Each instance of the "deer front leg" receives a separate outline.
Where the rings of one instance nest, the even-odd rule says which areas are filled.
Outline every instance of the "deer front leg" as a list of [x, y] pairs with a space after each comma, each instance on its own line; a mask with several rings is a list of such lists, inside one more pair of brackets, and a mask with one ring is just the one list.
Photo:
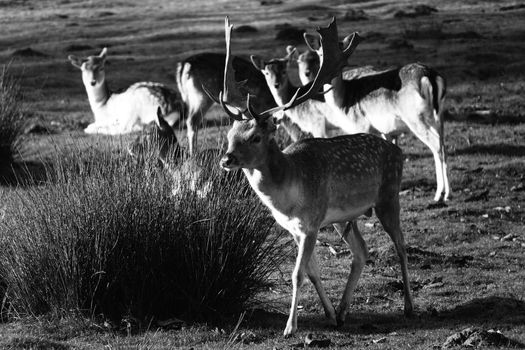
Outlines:
[[308, 267], [309, 262], [315, 247], [317, 232], [311, 232], [310, 234], [306, 233], [294, 234], [294, 238], [298, 245], [298, 255], [297, 255], [295, 267], [292, 274], [292, 284], [293, 288], [290, 312], [286, 327], [284, 331], [284, 336], [287, 337], [293, 335], [297, 330], [297, 313], [299, 290], [304, 280], [304, 274]]

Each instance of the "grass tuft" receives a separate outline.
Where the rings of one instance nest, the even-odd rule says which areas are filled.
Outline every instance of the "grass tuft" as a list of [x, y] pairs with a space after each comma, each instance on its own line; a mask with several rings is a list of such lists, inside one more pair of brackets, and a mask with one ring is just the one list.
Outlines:
[[11, 315], [58, 313], [73, 310], [104, 316], [117, 321], [127, 315], [144, 320], [152, 318], [162, 319], [174, 316], [189, 320], [206, 320], [238, 312], [249, 305], [256, 293], [267, 286], [268, 277], [285, 256], [276, 236], [272, 234], [273, 221], [254, 195], [241, 196], [246, 184], [238, 181], [225, 181], [216, 159], [209, 159], [209, 178], [212, 184], [205, 197], [193, 190], [189, 180], [181, 176], [177, 194], [172, 194], [173, 178], [159, 167], [152, 147], [138, 160], [126, 154], [125, 148], [107, 144], [59, 152], [47, 168], [46, 183], [29, 188], [20, 194], [0, 225], [0, 278], [6, 285], [6, 298]]
[[18, 81], [9, 74], [8, 68], [4, 67], [0, 73], [0, 167], [5, 168], [10, 167], [19, 151], [20, 151], [21, 139], [23, 132], [23, 118], [21, 102], [21, 93]]

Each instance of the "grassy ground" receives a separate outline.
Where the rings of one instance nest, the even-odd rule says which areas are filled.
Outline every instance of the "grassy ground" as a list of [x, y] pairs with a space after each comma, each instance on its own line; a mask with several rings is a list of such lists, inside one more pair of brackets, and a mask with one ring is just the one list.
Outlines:
[[[392, 245], [375, 218], [359, 222], [372, 254], [361, 279], [347, 324], [337, 331], [326, 326], [314, 288], [309, 284], [303, 287], [298, 335], [290, 340], [281, 338], [290, 299], [293, 256], [273, 278], [274, 286], [259, 297], [265, 302], [260, 309], [248, 311], [236, 330], [236, 318], [223, 324], [186, 325], [176, 331], [153, 328], [137, 334], [109, 330], [103, 325], [69, 315], [61, 319], [34, 318], [0, 324], [0, 347], [21, 348], [174, 348], [286, 348], [301, 341], [307, 333], [331, 339], [333, 348], [426, 349], [441, 345], [449, 335], [471, 326], [499, 330], [508, 337], [525, 344], [525, 237], [524, 233], [525, 137], [525, 103], [523, 99], [525, 50], [524, 10], [511, 1], [422, 1], [438, 10], [427, 16], [395, 17], [397, 10], [410, 11], [410, 1], [360, 1], [350, 5], [344, 1], [283, 1], [281, 5], [262, 6], [259, 1], [133, 1], [15, 0], [1, 2], [0, 62], [21, 78], [27, 108], [30, 112], [21, 163], [35, 167], [50, 155], [54, 144], [74, 144], [79, 138], [95, 144], [101, 139], [80, 132], [92, 118], [78, 71], [67, 62], [67, 54], [89, 55], [107, 45], [111, 64], [106, 71], [111, 86], [118, 89], [138, 80], [154, 80], [174, 85], [173, 75], [176, 61], [197, 52], [223, 51], [223, 18], [227, 13], [235, 25], [254, 25], [256, 33], [234, 34], [233, 53], [258, 54], [268, 57], [284, 55], [284, 47], [293, 41], [276, 41], [276, 25], [286, 23], [307, 29], [326, 24], [330, 15], [337, 15], [341, 34], [358, 30], [368, 39], [357, 48], [352, 61], [357, 65], [373, 64], [380, 68], [419, 60], [437, 68], [448, 80], [446, 139], [453, 198], [446, 206], [431, 206], [435, 183], [433, 160], [429, 151], [410, 134], [400, 140], [406, 156], [402, 197], [402, 225], [408, 246], [409, 264], [417, 315], [410, 319], [403, 318], [399, 270]], [[334, 257], [326, 245], [318, 246], [323, 282], [331, 299], [337, 303], [349, 271], [351, 260], [338, 236], [329, 229], [321, 232], [319, 240], [344, 253]], [[22, 190], [9, 182], [0, 188], [1, 210]], [[212, 127], [204, 132], [206, 142], [215, 145], [228, 129]], [[352, 20], [344, 15], [351, 10], [363, 10], [369, 20]], [[220, 116], [216, 108], [210, 118]]]

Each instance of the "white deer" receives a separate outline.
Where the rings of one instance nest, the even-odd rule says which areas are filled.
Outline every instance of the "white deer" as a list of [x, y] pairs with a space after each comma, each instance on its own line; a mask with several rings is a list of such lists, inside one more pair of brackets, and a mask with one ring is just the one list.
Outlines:
[[[298, 246], [298, 254], [292, 276], [293, 292], [290, 313], [284, 332], [285, 337], [297, 331], [297, 309], [299, 297], [299, 289], [306, 273], [317, 290], [326, 315], [332, 324], [342, 324], [367, 257], [366, 244], [353, 220], [374, 209], [385, 230], [393, 240], [400, 260], [404, 288], [405, 314], [410, 314], [413, 308], [409, 282], [405, 244], [400, 225], [399, 193], [402, 173], [403, 157], [401, 150], [395, 145], [376, 136], [364, 134], [340, 136], [333, 138], [319, 138], [305, 139], [291, 145], [282, 152], [278, 147], [274, 137], [275, 126], [270, 115], [280, 109], [291, 108], [313, 96], [339, 72], [340, 67], [357, 45], [359, 36], [355, 34], [337, 55], [326, 56], [314, 81], [309, 86], [298, 89], [290, 101], [283, 106], [258, 114], [251, 109], [249, 95], [246, 111], [230, 106], [227, 102], [229, 94], [226, 73], [223, 93], [220, 97], [223, 108], [235, 121], [228, 135], [228, 149], [220, 164], [225, 170], [242, 169], [251, 186], [263, 202], [271, 211], [277, 223], [290, 232]], [[333, 225], [352, 250], [353, 258], [350, 274], [337, 313], [321, 284], [320, 274], [314, 250], [319, 229], [329, 224]], [[335, 50], [338, 46], [336, 25], [334, 20], [328, 27], [317, 29], [324, 41], [321, 50]], [[232, 28], [226, 18], [226, 72], [229, 66], [230, 38]]]
[[[185, 106], [185, 114], [190, 154], [194, 154], [197, 146], [198, 129], [202, 124], [204, 116], [217, 99], [221, 90], [224, 77], [224, 70], [225, 55], [220, 53], [201, 53], [190, 57], [177, 64], [176, 78], [180, 94]], [[264, 77], [246, 60], [237, 56], [232, 59], [232, 63], [235, 74], [235, 81], [244, 83], [239, 87], [243, 93], [257, 96], [258, 105], [254, 108], [264, 110], [275, 106], [272, 96], [264, 83]]]
[[[444, 122], [442, 116], [446, 87], [445, 79], [433, 69], [419, 63], [412, 63], [399, 68], [377, 71], [369, 66], [348, 71], [341, 72], [329, 85], [332, 89], [325, 94], [326, 102], [335, 109], [330, 122], [348, 133], [366, 132], [382, 134], [386, 139], [395, 141], [400, 134], [410, 131], [430, 149], [434, 157], [437, 187], [434, 200], [448, 200], [450, 193], [450, 188], [447, 173], [446, 154], [444, 142]], [[298, 60], [299, 75], [304, 84], [312, 80], [312, 72], [317, 72], [315, 56], [330, 55], [334, 53], [321, 51], [318, 37], [311, 34], [305, 34], [305, 41], [312, 51]], [[350, 39], [346, 37], [343, 44]]]
[[110, 91], [107, 82], [105, 72], [105, 65], [108, 51], [104, 47], [99, 55], [80, 58], [70, 54], [68, 58], [72, 65], [80, 69], [82, 73], [82, 78], [95, 121], [86, 127], [84, 131], [91, 134], [95, 133], [115, 135], [142, 130], [145, 125], [155, 121], [157, 108], [160, 107], [165, 118], [172, 124], [180, 119], [183, 106], [178, 93], [164, 84], [152, 82], [139, 82], [132, 85], [124, 91], [119, 93]]

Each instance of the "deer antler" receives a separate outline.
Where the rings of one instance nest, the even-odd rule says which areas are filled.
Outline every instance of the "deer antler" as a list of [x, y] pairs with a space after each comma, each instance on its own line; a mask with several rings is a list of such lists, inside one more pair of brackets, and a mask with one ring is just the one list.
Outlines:
[[[223, 90], [219, 94], [219, 101], [221, 106], [228, 115], [230, 117], [235, 120], [242, 120], [243, 112], [237, 108], [229, 104], [228, 101], [236, 100], [235, 101], [243, 100], [243, 96], [241, 96], [237, 88], [237, 85], [234, 78], [230, 73], [233, 72], [233, 68], [231, 54], [231, 34], [233, 27], [230, 23], [227, 15], [225, 18], [225, 32], [226, 52], [226, 56], [224, 70]], [[230, 92], [229, 86], [232, 88]]]

